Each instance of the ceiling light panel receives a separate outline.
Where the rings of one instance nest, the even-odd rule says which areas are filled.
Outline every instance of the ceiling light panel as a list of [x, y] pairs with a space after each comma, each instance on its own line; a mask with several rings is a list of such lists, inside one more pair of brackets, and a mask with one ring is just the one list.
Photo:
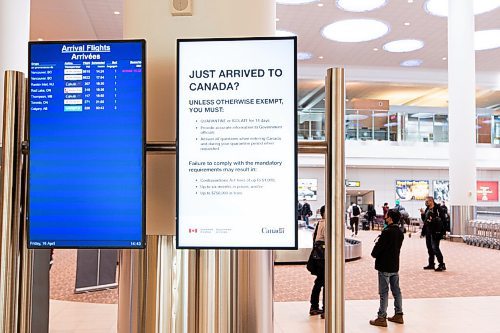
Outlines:
[[369, 19], [353, 19], [349, 20], [344, 20], [335, 22], [324, 27], [321, 32], [324, 37], [331, 40], [339, 42], [361, 42], [373, 40], [381, 37], [385, 35], [389, 32], [389, 26], [381, 21]]
[[[437, 16], [446, 17], [448, 16], [448, 0], [428, 0], [424, 5], [424, 9], [430, 14]], [[500, 0], [474, 0], [473, 5], [474, 11], [474, 15], [476, 15], [488, 12], [500, 7]]]
[[308, 52], [298, 52], [297, 55], [297, 60], [308, 60], [312, 58], [314, 56], [310, 53]]
[[481, 31], [476, 31], [474, 36], [475, 50], [479, 51], [480, 50], [485, 50], [492, 49], [500, 47], [500, 30], [485, 30]]
[[387, 2], [386, 0], [337, 0], [336, 3], [338, 8], [342, 9], [346, 11], [355, 12], [362, 12], [371, 11], [381, 7], [385, 6]]
[[409, 52], [414, 51], [420, 49], [424, 46], [424, 42], [420, 40], [410, 39], [405, 39], [401, 40], [398, 40], [387, 43], [382, 46], [385, 51], [398, 53], [405, 52]]
[[419, 66], [424, 62], [420, 59], [409, 59], [411, 60], [406, 60], [400, 63], [400, 66], [405, 67], [417, 67]]

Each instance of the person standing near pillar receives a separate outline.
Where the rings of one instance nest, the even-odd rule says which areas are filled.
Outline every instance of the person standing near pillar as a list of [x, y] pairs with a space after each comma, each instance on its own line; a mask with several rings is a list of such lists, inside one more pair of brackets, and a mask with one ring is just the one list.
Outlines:
[[[444, 222], [446, 218], [444, 211], [434, 200], [433, 196], [428, 196], [425, 201], [426, 208], [425, 212], [421, 207], [420, 211], [422, 220], [424, 223], [421, 236], [426, 238], [426, 245], [429, 257], [428, 258], [428, 265], [422, 268], [426, 270], [445, 271], [446, 269], [443, 256], [440, 247], [440, 241], [445, 233], [444, 228]], [[435, 268], [435, 258], [437, 258], [439, 264], [437, 268]]]
[[[400, 251], [404, 238], [404, 236], [398, 225], [401, 215], [396, 209], [390, 209], [385, 219], [387, 226], [380, 235], [370, 255], [375, 258], [375, 268], [378, 272], [378, 277], [380, 301], [380, 306], [377, 314], [377, 318], [369, 321], [370, 325], [387, 327], [387, 320], [400, 324], [404, 324], [403, 316], [402, 301], [402, 297], [399, 285], [399, 271]], [[389, 285], [394, 298], [395, 316], [387, 318], [388, 297]]]

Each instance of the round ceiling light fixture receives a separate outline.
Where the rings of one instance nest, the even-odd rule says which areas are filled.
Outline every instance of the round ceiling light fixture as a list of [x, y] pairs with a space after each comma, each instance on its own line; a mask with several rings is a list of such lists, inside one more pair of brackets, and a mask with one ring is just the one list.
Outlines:
[[278, 4], [291, 5], [298, 5], [307, 4], [319, 1], [317, 0], [276, 0], [277, 5]]
[[474, 37], [475, 49], [476, 51], [492, 49], [500, 47], [500, 30], [484, 30], [480, 31], [476, 31]]
[[[443, 17], [448, 17], [448, 0], [427, 0], [424, 6], [425, 11], [432, 15]], [[500, 7], [500, 0], [473, 0], [473, 9], [474, 15], [476, 15], [488, 12]]]
[[356, 1], [348, 0], [336, 0], [337, 7], [346, 11], [353, 12], [364, 12], [371, 11], [377, 9], [386, 5], [387, 1], [385, 0], [354, 0]]
[[420, 59], [409, 59], [411, 60], [406, 60], [400, 63], [400, 66], [405, 67], [417, 67], [419, 66], [424, 62]]
[[405, 39], [401, 40], [398, 40], [387, 43], [382, 46], [385, 51], [398, 53], [415, 51], [416, 50], [420, 49], [424, 46], [424, 42], [420, 40], [410, 39]]
[[291, 31], [281, 30], [276, 30], [275, 32], [275, 36], [279, 37], [283, 37], [296, 36], [296, 33], [290, 32]]
[[324, 27], [321, 32], [324, 37], [331, 40], [339, 42], [361, 42], [373, 40], [381, 37], [385, 35], [389, 32], [389, 26], [381, 21], [370, 19], [352, 19], [348, 20], [343, 20], [332, 23]]
[[308, 60], [312, 58], [313, 57], [312, 53], [306, 52], [298, 52], [297, 55], [297, 60]]

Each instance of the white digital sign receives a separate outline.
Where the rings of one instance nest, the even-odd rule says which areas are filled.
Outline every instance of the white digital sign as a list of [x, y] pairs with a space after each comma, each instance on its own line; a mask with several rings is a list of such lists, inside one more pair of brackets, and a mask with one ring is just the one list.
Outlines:
[[296, 121], [296, 37], [265, 37], [261, 38], [201, 39], [177, 40], [177, 133], [178, 137], [177, 162], [177, 248], [237, 248], [292, 249], [297, 247], [296, 200], [297, 196]]

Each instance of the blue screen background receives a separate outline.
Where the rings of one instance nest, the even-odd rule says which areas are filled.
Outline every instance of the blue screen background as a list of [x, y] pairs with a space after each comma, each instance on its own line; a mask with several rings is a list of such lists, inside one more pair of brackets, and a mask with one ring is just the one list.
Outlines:
[[[93, 247], [97, 248], [114, 247], [142, 247], [144, 230], [143, 169], [144, 153], [143, 112], [144, 76], [143, 41], [126, 42], [52, 43], [30, 43], [30, 90], [29, 139], [30, 143], [29, 160], [29, 246], [33, 248], [54, 247]], [[109, 45], [110, 52], [91, 52], [61, 53], [62, 45], [85, 45]], [[87, 73], [83, 74], [88, 80], [65, 80], [65, 67], [77, 68], [79, 63]], [[71, 60], [72, 54], [99, 54], [100, 60]], [[74, 112], [75, 104], [66, 109], [65, 100], [82, 98], [81, 111]], [[82, 94], [64, 93], [67, 87], [75, 88], [82, 87]]]

